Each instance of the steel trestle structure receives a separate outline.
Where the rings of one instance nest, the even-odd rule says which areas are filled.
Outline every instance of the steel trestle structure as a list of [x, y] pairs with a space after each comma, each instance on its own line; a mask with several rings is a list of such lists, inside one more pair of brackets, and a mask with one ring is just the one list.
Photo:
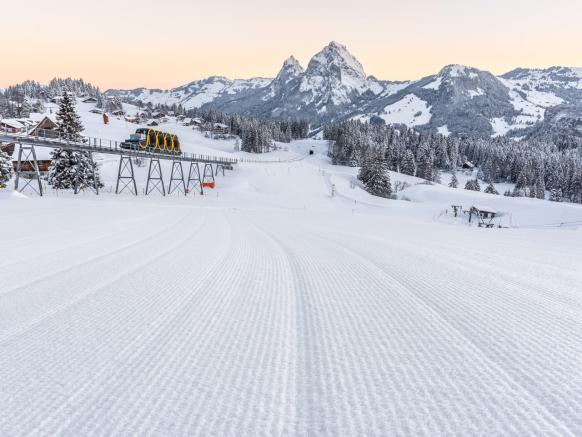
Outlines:
[[[172, 169], [168, 189], [168, 194], [178, 190], [186, 194], [195, 190], [204, 193], [203, 186], [204, 182], [214, 182], [220, 168], [224, 176], [224, 168], [231, 169], [239, 160], [232, 158], [193, 154], [166, 152], [155, 153], [150, 151], [122, 148], [119, 142], [90, 137], [82, 137], [80, 142], [72, 142], [56, 136], [54, 131], [35, 130], [35, 136], [28, 133], [15, 134], [0, 130], [0, 141], [19, 144], [18, 161], [16, 167], [15, 190], [21, 191], [29, 186], [40, 195], [44, 195], [35, 147], [47, 147], [87, 153], [90, 159], [93, 182], [92, 190], [99, 195], [99, 189], [95, 175], [95, 165], [93, 159], [93, 153], [116, 155], [120, 157], [115, 194], [121, 194], [126, 188], [136, 195], [138, 193], [132, 159], [141, 158], [150, 160], [148, 176], [145, 193], [149, 195], [155, 188], [165, 195], [166, 191], [162, 176], [161, 161], [167, 160], [172, 161]], [[81, 174], [81, 166], [77, 164], [74, 190], [76, 195], [79, 191], [79, 181]], [[184, 179], [183, 162], [190, 163], [188, 179]], [[204, 172], [201, 176], [200, 164], [204, 164]], [[21, 178], [26, 180], [25, 185], [20, 185]], [[38, 190], [33, 186], [36, 179], [38, 186]]]
[[147, 180], [145, 194], [148, 195], [156, 189], [164, 196], [166, 195], [165, 187], [164, 185], [161, 166], [160, 160], [157, 158], [151, 158], [150, 161]]
[[[15, 183], [15, 190], [21, 192], [28, 186], [29, 186], [42, 197], [43, 191], [38, 163], [34, 145], [28, 145], [26, 146], [20, 145], [18, 155]], [[23, 171], [23, 164], [27, 167], [32, 168], [32, 172], [29, 171], [30, 178], [22, 178], [26, 181], [23, 186], [19, 187], [20, 178]], [[38, 185], [38, 190], [34, 187], [33, 182], [36, 178]]]
[[192, 162], [190, 165], [189, 173], [186, 190], [189, 192], [194, 189], [198, 188], [200, 195], [203, 195], [204, 193], [201, 176], [199, 164], [198, 162]]
[[[116, 194], [120, 194], [126, 188], [133, 192], [134, 196], [138, 194], [137, 189], [137, 184], [136, 184], [132, 161], [130, 156], [121, 155], [119, 165], [117, 182], [116, 187]], [[119, 188], [121, 182], [122, 186], [121, 191]]]
[[168, 194], [172, 194], [176, 190], [183, 192], [185, 194], [187, 194], [183, 170], [182, 161], [172, 161], [172, 167], [170, 180], [168, 186]]

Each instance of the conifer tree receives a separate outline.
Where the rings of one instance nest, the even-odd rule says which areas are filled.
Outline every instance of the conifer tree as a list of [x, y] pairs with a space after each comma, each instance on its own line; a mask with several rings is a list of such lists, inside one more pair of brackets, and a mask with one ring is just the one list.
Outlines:
[[561, 202], [563, 197], [562, 190], [559, 188], [554, 188], [550, 190], [550, 201], [559, 202]]
[[0, 188], [5, 188], [8, 182], [11, 178], [13, 174], [13, 167], [10, 156], [6, 153], [0, 150]]
[[453, 173], [451, 179], [451, 180], [448, 186], [452, 188], [457, 188], [458, 186], [458, 180], [456, 174], [457, 173]]
[[524, 170], [523, 172], [523, 170], [519, 173], [516, 184], [512, 193], [513, 197], [525, 197], [526, 193], [527, 183], [527, 177]]
[[392, 188], [387, 164], [386, 163], [381, 156], [373, 155], [365, 160], [360, 170], [358, 177], [364, 184], [368, 192], [373, 195], [386, 198], [390, 198], [392, 194]]
[[477, 191], [481, 191], [481, 188], [477, 178], [472, 180], [468, 180], [466, 183], [465, 188], [467, 190]]
[[536, 185], [535, 184], [536, 192], [536, 197], [539, 199], [545, 199], [545, 193], [546, 189], [544, 181], [542, 177], [541, 176], [537, 178]]
[[404, 155], [400, 168], [401, 172], [404, 174], [413, 176], [415, 173], [415, 163], [414, 156], [411, 150], [407, 149], [404, 154]]
[[62, 98], [60, 104], [59, 109], [56, 115], [57, 123], [57, 130], [62, 139], [73, 142], [79, 142], [82, 140], [81, 133], [83, 130], [80, 117], [76, 112], [74, 104], [68, 93], [65, 93]]
[[[94, 186], [93, 174], [95, 174], [96, 182], [99, 187], [103, 187], [96, 164], [90, 159], [89, 152], [73, 152], [69, 150], [61, 149], [54, 149], [51, 153], [51, 163], [48, 170], [47, 181], [49, 185], [56, 189], [73, 189], [77, 183], [80, 190]], [[66, 92], [61, 101], [57, 117], [57, 128], [61, 137], [67, 141], [82, 142], [81, 133], [83, 129], [80, 118], [76, 112], [73, 102]]]
[[490, 194], [499, 195], [499, 193], [496, 189], [493, 183], [494, 182], [489, 182], [489, 184], [488, 185], [484, 191], [485, 193]]

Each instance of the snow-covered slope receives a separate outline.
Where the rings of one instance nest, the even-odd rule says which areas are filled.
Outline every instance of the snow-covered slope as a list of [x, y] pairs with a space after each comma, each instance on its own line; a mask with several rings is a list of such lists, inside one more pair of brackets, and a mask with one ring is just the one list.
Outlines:
[[[43, 198], [0, 194], [0, 221], [3, 227], [0, 273], [0, 430], [6, 436], [51, 435], [254, 436], [258, 435], [377, 436], [519, 435], [574, 436], [582, 434], [579, 352], [582, 348], [582, 275], [579, 266], [582, 231], [579, 225], [546, 230], [541, 224], [581, 221], [582, 206], [456, 190], [442, 185], [415, 185], [419, 179], [393, 173], [392, 181], [404, 180], [412, 185], [398, 195], [412, 201], [376, 199], [351, 183], [358, 169], [329, 165], [324, 141], [300, 141], [275, 155], [281, 159], [305, 159], [271, 164], [244, 163], [217, 180], [217, 189], [199, 197], [110, 195], [117, 159], [100, 159], [106, 185], [99, 198], [91, 194], [51, 193]], [[519, 229], [481, 229], [450, 218], [450, 204], [486, 204], [504, 213]], [[203, 140], [192, 130], [181, 134], [187, 147], [217, 149], [214, 153], [229, 153], [221, 141]], [[88, 131], [112, 134], [127, 129], [119, 119], [106, 128], [83, 115]], [[142, 167], [138, 179], [140, 192], [146, 182]]]
[[117, 96], [127, 101], [139, 101], [146, 103], [172, 105], [181, 105], [186, 109], [191, 109], [198, 108], [213, 101], [221, 95], [232, 95], [242, 93], [246, 91], [266, 87], [272, 79], [256, 78], [245, 80], [238, 79], [232, 80], [219, 76], [212, 76], [207, 79], [195, 81], [180, 87], [168, 90], [138, 88], [134, 90], [109, 90], [106, 94]]

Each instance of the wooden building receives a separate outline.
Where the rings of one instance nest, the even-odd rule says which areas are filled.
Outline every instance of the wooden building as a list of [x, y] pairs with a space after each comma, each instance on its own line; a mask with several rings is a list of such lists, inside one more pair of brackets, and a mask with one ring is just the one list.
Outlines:
[[9, 133], [21, 133], [25, 131], [26, 129], [25, 125], [24, 125], [20, 122], [14, 119], [0, 119], [0, 131], [6, 132]]
[[58, 137], [58, 130], [57, 132], [58, 126], [56, 121], [47, 116], [46, 116], [28, 133], [31, 135], [36, 136], [53, 138]]
[[227, 135], [230, 133], [230, 129], [228, 125], [220, 123], [214, 123], [212, 126], [212, 131], [214, 134], [223, 135]]
[[[35, 150], [37, 162], [41, 176], [45, 175], [48, 171], [50, 165], [52, 161], [51, 153], [53, 149], [48, 148], [44, 147], [35, 147]], [[31, 162], [26, 161], [22, 163], [23, 177], [25, 177], [34, 175], [34, 168]], [[15, 170], [16, 170], [18, 163], [19, 146], [14, 144], [13, 143], [11, 157], [12, 155], [12, 163]]]

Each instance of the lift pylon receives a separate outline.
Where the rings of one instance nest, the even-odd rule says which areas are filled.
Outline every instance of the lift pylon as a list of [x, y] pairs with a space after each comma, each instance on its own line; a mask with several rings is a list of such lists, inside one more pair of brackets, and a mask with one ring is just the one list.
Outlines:
[[170, 181], [168, 187], [168, 194], [172, 194], [176, 190], [181, 191], [186, 195], [186, 186], [184, 178], [182, 162], [177, 160], [172, 162], [172, 168]]
[[188, 179], [187, 184], [187, 191], [190, 192], [194, 189], [198, 189], [199, 193], [202, 195], [204, 194], [201, 177], [199, 163], [197, 162], [191, 162], [190, 166]]
[[217, 163], [215, 169], [215, 176], [218, 176], [220, 170], [222, 172], [222, 176], [225, 176], [225, 169], [223, 164], [219, 163]]
[[148, 195], [156, 188], [164, 197], [166, 195], [165, 188], [163, 181], [162, 171], [161, 166], [160, 159], [156, 157], [156, 158], [152, 157], [150, 161], [146, 186], [146, 190], [145, 194]]
[[[127, 188], [131, 191], [137, 196], [137, 187], [134, 175], [133, 164], [130, 156], [124, 155], [120, 155], [120, 162], [118, 171], [118, 175], [116, 187], [116, 194], [122, 193], [124, 189]], [[119, 189], [120, 185], [120, 181], [122, 181], [122, 186], [121, 190]]]
[[205, 163], [203, 178], [203, 183], [208, 182], [215, 182], [214, 172], [213, 169], [212, 164], [208, 163]]
[[[22, 192], [26, 187], [30, 186], [35, 192], [41, 196], [43, 196], [43, 191], [37, 159], [34, 145], [30, 145], [24, 146], [20, 143], [16, 170], [15, 187], [15, 191]], [[25, 182], [23, 186], [19, 188], [20, 179], [23, 172], [27, 173], [31, 178], [24, 178]], [[36, 178], [38, 185], [38, 190], [34, 187], [33, 182]], [[32, 171], [26, 171], [27, 167], [32, 169]]]

